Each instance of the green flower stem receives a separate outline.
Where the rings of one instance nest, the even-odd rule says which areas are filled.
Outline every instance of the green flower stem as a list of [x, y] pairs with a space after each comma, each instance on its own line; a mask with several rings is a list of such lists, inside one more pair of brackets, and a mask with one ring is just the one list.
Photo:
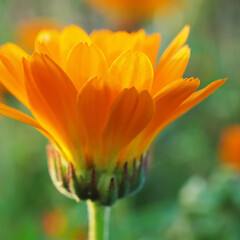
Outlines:
[[89, 200], [90, 201], [87, 201], [89, 217], [89, 236], [88, 240], [108, 240], [108, 231], [109, 223], [110, 211], [110, 207], [106, 207], [102, 206], [95, 202], [93, 202]]

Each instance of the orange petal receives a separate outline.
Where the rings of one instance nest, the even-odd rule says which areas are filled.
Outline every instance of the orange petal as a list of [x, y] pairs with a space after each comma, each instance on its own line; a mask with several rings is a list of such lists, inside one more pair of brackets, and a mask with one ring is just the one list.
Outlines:
[[29, 108], [25, 87], [24, 84], [24, 75], [22, 63], [22, 58], [28, 56], [22, 49], [15, 45], [10, 43], [9, 43], [2, 46], [0, 52], [0, 80], [1, 82], [4, 86], [10, 92], [20, 101]]
[[171, 82], [171, 81], [179, 79], [183, 74], [186, 68], [190, 55], [190, 51], [188, 47], [183, 45], [185, 44], [189, 34], [190, 28], [189, 26], [185, 26], [183, 29], [172, 42], [165, 51], [161, 57], [157, 67], [155, 71], [155, 75], [153, 85], [152, 94], [154, 95], [162, 88]]
[[0, 104], [0, 114], [4, 115], [5, 116], [16, 120], [19, 121], [23, 122], [34, 127], [38, 130], [53, 143], [57, 146], [59, 147], [58, 144], [54, 138], [44, 129], [42, 127], [36, 120], [25, 114], [20, 111], [17, 110], [6, 105], [2, 104]]
[[[127, 32], [129, 40], [128, 38], [127, 40], [126, 38], [128, 45], [130, 41], [131, 43], [130, 39], [132, 39], [132, 45], [127, 47], [135, 51], [139, 51], [144, 53], [150, 60], [153, 66], [155, 66], [159, 51], [161, 38], [160, 34], [153, 34], [148, 36], [146, 33], [147, 32], [143, 29], [140, 29], [139, 31], [128, 34]], [[127, 48], [124, 50], [128, 50]]]
[[75, 108], [74, 107], [74, 103], [76, 104], [77, 95], [77, 91], [71, 81], [67, 76], [49, 57], [45, 56], [41, 56], [35, 53], [31, 59], [31, 69], [35, 83], [42, 94], [47, 101], [49, 105], [50, 105], [55, 109], [59, 108], [59, 111], [61, 108], [61, 114], [66, 110], [67, 112], [72, 111], [71, 107]]
[[158, 91], [173, 81], [178, 79], [182, 77], [186, 69], [190, 56], [190, 50], [188, 46], [187, 45], [183, 47], [172, 57], [172, 58], [167, 61], [166, 61], [164, 65], [159, 64], [158, 67], [155, 72], [154, 77], [152, 92], [153, 95], [157, 94]]
[[200, 90], [193, 94], [176, 108], [176, 109], [171, 115], [165, 122], [163, 127], [165, 127], [185, 113], [198, 104], [210, 95], [215, 91], [227, 81], [227, 79], [221, 79], [223, 80], [218, 80], [210, 84], [206, 87], [205, 88]]
[[154, 66], [157, 58], [160, 42], [160, 34], [155, 34], [147, 36], [145, 30], [140, 30], [137, 32], [132, 33], [128, 33], [124, 31], [114, 32], [107, 30], [102, 30], [100, 31], [96, 31], [91, 34], [91, 38], [94, 43], [102, 50], [106, 58], [109, 65], [111, 65], [115, 59], [121, 55], [124, 52], [130, 49], [136, 51], [140, 51], [146, 54]]
[[[63, 60], [67, 61], [68, 56], [71, 50], [76, 44], [80, 42], [85, 43], [89, 43], [90, 45], [90, 39], [85, 31], [81, 29], [81, 28], [74, 25], [71, 25], [71, 26], [64, 28], [61, 34], [60, 38], [60, 42], [61, 56]], [[66, 62], [65, 63], [66, 65]]]
[[146, 36], [143, 42], [142, 43], [142, 49], [138, 49], [143, 52], [147, 55], [151, 62], [153, 66], [155, 66], [159, 51], [160, 47], [161, 39], [161, 35], [159, 34], [152, 34], [154, 35]]
[[82, 142], [79, 138], [83, 136], [79, 132], [79, 125], [77, 121], [77, 108], [76, 106], [77, 92], [69, 79], [59, 67], [46, 56], [41, 56], [36, 53], [30, 58], [30, 63], [25, 60], [24, 65], [27, 78], [26, 79], [26, 87], [32, 113], [38, 121], [57, 141], [69, 159], [74, 156], [68, 152], [72, 152], [76, 149], [75, 143], [79, 143], [79, 150]]
[[[119, 151], [133, 140], [147, 125], [151, 120], [154, 113], [154, 106], [153, 101], [151, 97], [147, 91], [143, 91], [138, 93], [134, 87], [130, 89], [124, 89], [115, 101], [112, 106], [105, 126], [103, 132], [103, 148], [104, 146], [106, 156], [114, 156]], [[112, 159], [107, 159], [110, 161]]]
[[89, 156], [95, 159], [97, 158], [100, 152], [101, 144], [101, 136], [104, 125], [106, 121], [107, 114], [111, 105], [113, 98], [111, 90], [108, 85], [107, 86], [103, 80], [98, 78], [95, 78], [87, 82], [87, 83], [79, 94], [77, 103], [79, 112], [79, 116], [81, 124], [86, 136], [88, 143], [88, 148]]
[[86, 43], [78, 43], [71, 51], [67, 62], [66, 71], [68, 75], [78, 90], [79, 91], [83, 86], [86, 81], [94, 77], [99, 76], [97, 77], [102, 77], [106, 74], [108, 70], [107, 67], [107, 63], [105, 58], [103, 54], [99, 48], [93, 44], [89, 45]]
[[52, 58], [53, 60], [61, 66], [61, 62], [62, 62], [60, 55], [60, 48], [59, 44], [60, 38], [60, 32], [56, 30], [52, 29], [53, 30], [48, 29], [50, 30], [44, 30], [40, 31], [36, 38], [35, 43], [35, 51], [37, 52], [45, 55], [45, 54]]
[[187, 24], [182, 30], [170, 44], [164, 52], [161, 57], [160, 62], [162, 64], [166, 61], [172, 58], [183, 46], [186, 42], [188, 38], [190, 30], [190, 28]]
[[130, 50], [126, 52], [125, 52], [114, 61], [110, 69], [110, 75], [112, 76], [121, 84], [122, 88], [129, 88], [134, 87], [138, 90], [147, 90], [151, 89], [153, 78], [153, 69], [152, 65], [150, 61], [146, 56], [146, 55], [140, 52], [133, 52]]
[[155, 98], [155, 106], [156, 110], [152, 120], [147, 127], [139, 136], [137, 140], [138, 147], [137, 148], [140, 154], [146, 151], [152, 141], [159, 133], [163, 129], [163, 125], [165, 121], [169, 118], [170, 114], [186, 99], [199, 87], [200, 81], [197, 79], [191, 78], [189, 79], [180, 79], [173, 82], [160, 91], [158, 95]]
[[94, 43], [101, 49], [105, 56], [109, 65], [110, 66], [117, 57], [118, 57], [124, 52], [129, 49], [133, 49], [140, 37], [136, 38], [135, 36], [123, 31], [120, 31], [115, 33], [108, 30], [102, 30], [100, 31], [96, 31], [91, 34], [91, 38]]
[[[23, 63], [26, 76], [26, 88], [29, 99], [29, 100], [31, 107], [31, 111], [35, 117], [41, 124], [43, 126], [49, 131], [53, 133], [52, 129], [61, 129], [62, 127], [61, 114], [59, 118], [58, 117], [52, 105], [51, 107], [51, 101], [50, 104], [42, 93], [42, 89], [39, 89], [37, 84], [32, 74], [31, 67], [31, 63], [24, 59]], [[35, 60], [35, 67], [37, 63], [35, 59], [38, 58], [38, 62], [40, 57], [40, 56], [36, 54], [35, 54], [31, 57], [31, 61], [34, 62]], [[49, 94], [51, 94], [51, 89], [45, 87], [45, 91], [49, 91]]]
[[42, 129], [42, 128], [38, 123], [38, 122], [29, 116], [23, 113], [22, 112], [8, 106], [0, 103], [0, 114], [1, 114], [7, 117], [15, 119], [15, 120], [23, 122], [32, 126], [36, 128]]
[[28, 55], [25, 51], [16, 45], [12, 43], [8, 43], [2, 46], [1, 47], [1, 54], [6, 55], [10, 58], [14, 58], [15, 59], [19, 62], [21, 61], [24, 56], [26, 58]]

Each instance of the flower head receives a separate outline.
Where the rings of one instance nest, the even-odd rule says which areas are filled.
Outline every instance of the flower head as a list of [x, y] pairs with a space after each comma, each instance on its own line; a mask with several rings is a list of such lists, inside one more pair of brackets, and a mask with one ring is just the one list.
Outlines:
[[239, 171], [240, 169], [240, 126], [238, 125], [233, 125], [228, 127], [222, 132], [220, 140], [220, 149], [219, 147], [220, 158], [224, 164], [225, 164]]
[[[35, 52], [31, 57], [15, 45], [9, 43], [1, 47], [0, 58], [0, 78], [4, 86], [31, 111], [33, 118], [6, 105], [0, 104], [0, 113], [31, 125], [35, 127], [49, 139], [52, 144], [48, 149], [50, 164], [50, 169], [55, 169], [59, 174], [50, 174], [61, 192], [71, 197], [87, 198], [85, 192], [92, 192], [91, 197], [98, 199], [99, 192], [113, 192], [100, 199], [106, 204], [112, 201], [113, 196], [119, 196], [122, 191], [131, 192], [138, 188], [145, 171], [148, 158], [148, 150], [153, 140], [165, 127], [205, 98], [223, 84], [226, 80], [217, 80], [202, 90], [196, 91], [200, 83], [199, 79], [189, 78], [182, 78], [189, 59], [190, 53], [189, 47], [185, 44], [189, 31], [189, 26], [185, 27], [167, 48], [156, 65], [156, 60], [160, 42], [160, 35], [156, 34], [147, 36], [143, 30], [134, 33], [102, 31], [93, 33], [89, 36], [80, 27], [70, 26], [60, 32], [56, 30], [48, 30], [40, 32], [36, 40]], [[87, 182], [90, 186], [82, 192], [76, 185], [83, 185]], [[124, 179], [130, 179], [130, 189], [124, 185]]]

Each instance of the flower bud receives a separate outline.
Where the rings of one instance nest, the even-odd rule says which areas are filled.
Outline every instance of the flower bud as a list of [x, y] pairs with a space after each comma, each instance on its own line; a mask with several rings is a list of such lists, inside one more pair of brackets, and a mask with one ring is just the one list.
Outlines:
[[135, 193], [142, 188], [147, 176], [150, 157], [149, 151], [141, 156], [140, 159], [134, 159], [130, 165], [127, 161], [122, 167], [117, 167], [111, 172], [98, 170], [94, 168], [78, 170], [74, 165], [74, 164], [67, 162], [59, 153], [52, 144], [47, 145], [48, 164], [49, 172], [54, 185], [61, 193], [70, 198], [74, 199], [78, 202], [81, 200], [87, 200], [98, 201], [101, 205], [110, 206], [114, 204], [117, 199], [124, 198]]

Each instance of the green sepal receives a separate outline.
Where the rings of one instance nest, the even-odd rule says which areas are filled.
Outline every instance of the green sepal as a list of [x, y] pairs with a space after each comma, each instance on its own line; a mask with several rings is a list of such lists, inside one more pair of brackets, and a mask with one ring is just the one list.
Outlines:
[[142, 187], [145, 181], [148, 169], [149, 159], [149, 154], [144, 155], [138, 160], [133, 160], [133, 164], [126, 162], [123, 167], [118, 166], [111, 172], [104, 171], [93, 168], [82, 170], [83, 169], [76, 171], [75, 167], [72, 163], [68, 163], [57, 151], [52, 145], [47, 146], [48, 158], [48, 164], [50, 176], [56, 188], [63, 194], [70, 198], [74, 199], [79, 202], [81, 200], [91, 200], [105, 206], [112, 206], [118, 199], [126, 197], [135, 193]]
[[101, 191], [100, 200], [101, 204], [107, 206], [111, 206], [118, 198], [118, 191], [115, 178], [114, 179], [114, 175], [106, 173], [103, 173], [99, 180], [98, 189], [100, 193]]
[[130, 190], [130, 179], [128, 169], [128, 164], [127, 161], [124, 165], [124, 167], [122, 173], [121, 180], [119, 188], [119, 198], [123, 198], [129, 194]]

